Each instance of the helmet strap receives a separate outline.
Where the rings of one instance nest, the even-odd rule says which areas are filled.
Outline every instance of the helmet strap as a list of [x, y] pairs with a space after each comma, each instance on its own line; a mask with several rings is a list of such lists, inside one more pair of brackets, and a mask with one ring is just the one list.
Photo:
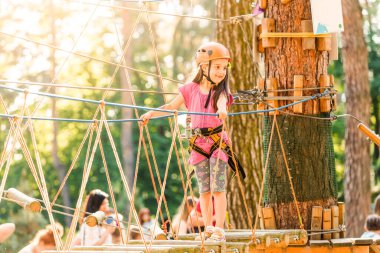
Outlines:
[[209, 91], [207, 99], [205, 103], [204, 108], [207, 108], [209, 104], [211, 97], [212, 91], [214, 88], [216, 83], [215, 82], [211, 80], [210, 75], [211, 65], [211, 61], [210, 59], [208, 69], [208, 73], [207, 77], [203, 72], [203, 76], [207, 79], [206, 80], [210, 82], [212, 86]]

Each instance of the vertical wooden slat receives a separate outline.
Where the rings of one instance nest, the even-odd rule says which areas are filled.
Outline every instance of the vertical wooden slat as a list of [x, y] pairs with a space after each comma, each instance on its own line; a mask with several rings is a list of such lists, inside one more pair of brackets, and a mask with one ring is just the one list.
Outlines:
[[[312, 211], [311, 227], [311, 231], [318, 231], [322, 230], [322, 214], [323, 208], [320, 206], [313, 206]], [[311, 235], [311, 240], [320, 240], [321, 238], [321, 234]]]
[[[339, 225], [341, 226], [345, 226], [345, 203], [343, 202], [338, 202], [339, 214]], [[343, 232], [340, 232], [340, 238], [345, 238], [345, 231], [341, 231]]]
[[272, 207], [266, 207], [262, 208], [264, 223], [265, 230], [266, 229], [276, 229], [275, 217], [274, 216], [274, 211]]
[[[332, 219], [332, 229], [338, 229], [339, 227], [339, 210], [338, 206], [333, 206], [331, 207]], [[339, 239], [339, 232], [332, 234], [333, 239]]]
[[[331, 108], [330, 99], [330, 97], [322, 97], [320, 100], [320, 112], [330, 112]], [[325, 74], [321, 74], [323, 75], [320, 75], [319, 82], [320, 88], [321, 86], [320, 92], [324, 92], [324, 89], [321, 87], [329, 87], [330, 85], [330, 76]]]
[[[315, 50], [315, 38], [302, 38], [302, 46], [303, 50]], [[301, 23], [301, 28], [302, 32], [313, 32], [313, 29], [312, 20], [302, 20]]]
[[[275, 32], [275, 20], [270, 18], [263, 18], [262, 21], [262, 33], [264, 34], [266, 33]], [[264, 48], [276, 47], [276, 39], [274, 38], [262, 38], [262, 43]]]
[[[330, 230], [331, 228], [331, 209], [327, 208], [328, 209], [323, 209], [323, 216], [322, 214], [323, 221], [322, 226], [323, 230]], [[325, 233], [327, 234], [323, 234], [323, 239], [327, 240], [331, 239], [331, 234], [329, 233]]]
[[[294, 75], [294, 88], [297, 89], [302, 89], [303, 87], [304, 76], [302, 75]], [[303, 103], [300, 103], [293, 106], [293, 112], [296, 113], [303, 113]], [[294, 96], [298, 97], [302, 97], [303, 95], [303, 91], [301, 90], [295, 90], [294, 92]], [[299, 100], [294, 100], [294, 102], [298, 101]]]

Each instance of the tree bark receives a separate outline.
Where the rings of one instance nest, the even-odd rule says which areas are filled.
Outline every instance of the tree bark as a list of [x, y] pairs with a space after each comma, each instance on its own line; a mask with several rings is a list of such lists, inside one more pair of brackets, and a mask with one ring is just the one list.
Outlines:
[[[282, 152], [280, 141], [275, 129], [269, 160], [268, 172], [266, 178], [266, 204], [274, 208], [277, 228], [283, 229], [301, 228], [300, 219], [307, 230], [311, 226], [311, 206], [321, 206], [327, 208], [336, 203], [336, 186], [334, 156], [331, 135], [331, 123], [327, 121], [286, 115], [278, 115], [277, 119], [285, 152], [285, 158]], [[266, 78], [276, 78], [278, 83], [278, 89], [286, 89], [293, 88], [294, 75], [304, 75], [303, 86], [309, 88], [319, 86], [319, 77], [323, 74], [327, 74], [329, 55], [327, 51], [303, 50], [302, 38], [280, 38], [276, 40], [275, 47], [265, 48], [265, 62]], [[269, 0], [265, 14], [266, 18], [275, 19], [275, 32], [301, 32], [301, 20], [311, 20], [311, 10], [310, 1], [298, 0], [291, 1], [287, 4], [282, 4], [280, 0]], [[284, 158], [287, 160], [300, 213], [300, 217], [298, 215]], [[313, 114], [313, 101], [309, 101], [303, 104], [303, 113], [308, 114]], [[267, 125], [265, 143], [268, 144], [273, 116], [269, 116], [266, 121]], [[320, 92], [317, 90], [303, 91], [303, 97]], [[278, 94], [285, 96], [293, 96], [293, 91]], [[319, 117], [329, 116], [320, 114]], [[319, 100], [315, 104], [319, 107]], [[279, 102], [281, 106], [284, 102]]]
[[[66, 169], [60, 160], [58, 154], [58, 122], [53, 121], [53, 134], [52, 147], [53, 167], [57, 170], [58, 174], [59, 181], [63, 183], [66, 173]], [[51, 22], [51, 27], [52, 45], [56, 45], [56, 32], [55, 25], [54, 6], [52, 0], [48, 3], [50, 4]], [[70, 207], [71, 205], [71, 200], [67, 181], [62, 190], [63, 205]], [[55, 78], [56, 66], [55, 50], [51, 48], [51, 54], [50, 58], [51, 68], [50, 76], [52, 81]], [[58, 116], [56, 106], [56, 99], [52, 98], [52, 117], [55, 118]], [[65, 222], [66, 226], [70, 226], [71, 222], [71, 217], [65, 216]], [[55, 94], [55, 88], [53, 85], [51, 93]]]
[[[366, 125], [369, 125], [370, 111], [370, 100], [368, 70], [368, 54], [363, 32], [363, 23], [362, 10], [358, 0], [342, 0], [343, 10], [344, 24], [342, 56], [345, 79], [346, 113], [359, 117]], [[360, 236], [364, 229], [363, 227], [366, 217], [370, 211], [370, 154], [369, 143], [366, 139], [357, 129], [357, 122], [351, 120], [347, 120], [345, 139], [345, 152], [346, 156], [345, 165], [345, 193], [347, 232], [347, 236]]]
[[[237, 154], [245, 169], [247, 176], [246, 180], [242, 182], [243, 188], [239, 188], [238, 177], [233, 179], [229, 178], [227, 188], [227, 193], [228, 211], [231, 225], [235, 228], [250, 228], [248, 214], [254, 224], [256, 212], [256, 206], [259, 201], [259, 195], [261, 183], [263, 175], [262, 152], [261, 118], [251, 113], [250, 115], [237, 116], [229, 119], [229, 125], [233, 149]], [[217, 41], [225, 45], [230, 50], [232, 58], [232, 67], [230, 73], [230, 86], [233, 93], [239, 90], [249, 90], [255, 88], [257, 73], [257, 64], [253, 62], [251, 51], [253, 36], [253, 21], [242, 23], [243, 30], [237, 25], [230, 24], [225, 22], [219, 22], [217, 26]], [[235, 0], [217, 1], [217, 17], [223, 19], [251, 12], [251, 1], [246, 0], [240, 1], [238, 5]], [[254, 110], [253, 106], [235, 106], [231, 107], [232, 111]], [[248, 207], [247, 211], [244, 203], [245, 198]]]

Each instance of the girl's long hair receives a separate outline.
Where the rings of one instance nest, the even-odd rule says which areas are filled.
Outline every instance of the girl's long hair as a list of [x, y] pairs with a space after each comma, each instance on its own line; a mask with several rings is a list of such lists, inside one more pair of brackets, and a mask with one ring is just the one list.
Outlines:
[[[212, 89], [214, 90], [214, 94], [212, 98], [212, 102], [213, 101], [212, 105], [216, 112], [218, 110], [217, 106], [217, 102], [219, 98], [222, 93], [226, 96], [228, 103], [229, 101], [230, 103], [228, 94], [229, 88], [228, 84], [229, 86], [228, 79], [229, 81], [228, 74], [228, 70], [227, 70], [225, 78], [217, 85], [214, 85]], [[201, 67], [199, 67], [199, 69], [195, 77], [193, 78], [192, 82], [200, 84], [204, 77], [203, 76], [203, 71]], [[210, 63], [209, 66], [210, 68]]]
[[85, 211], [83, 218], [87, 217], [89, 214], [86, 213], [92, 213], [97, 212], [105, 199], [109, 197], [110, 196], [106, 193], [98, 189], [96, 189], [91, 191], [86, 200]]

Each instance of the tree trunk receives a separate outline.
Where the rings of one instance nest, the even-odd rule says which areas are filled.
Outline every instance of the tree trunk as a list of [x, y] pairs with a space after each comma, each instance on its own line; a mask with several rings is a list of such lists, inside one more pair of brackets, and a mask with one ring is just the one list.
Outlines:
[[[237, 116], [229, 119], [229, 127], [231, 131], [232, 145], [244, 167], [247, 174], [246, 180], [242, 181], [243, 189], [239, 189], [238, 178], [228, 180], [227, 191], [228, 211], [231, 225], [235, 228], [250, 228], [249, 220], [247, 218], [247, 211], [244, 204], [244, 198], [247, 202], [248, 208], [248, 213], [253, 223], [256, 212], [256, 205], [259, 201], [259, 195], [262, 178], [262, 155], [261, 118], [255, 115], [251, 114], [249, 115]], [[232, 55], [232, 65], [230, 79], [230, 86], [233, 93], [239, 90], [249, 90], [255, 87], [257, 74], [256, 67], [258, 65], [253, 62], [251, 51], [253, 36], [253, 22], [251, 21], [242, 24], [244, 32], [236, 25], [223, 22], [218, 23], [217, 30], [217, 41], [229, 48]], [[241, 1], [237, 4], [235, 0], [217, 1], [217, 17], [223, 19], [227, 19], [232, 16], [236, 16], [242, 13], [250, 13], [252, 1], [245, 0]], [[236, 106], [232, 106], [232, 111], [254, 110], [253, 106]]]
[[[300, 218], [306, 229], [310, 229], [311, 221], [311, 206], [322, 206], [326, 208], [336, 204], [336, 186], [334, 157], [331, 133], [331, 123], [323, 119], [315, 119], [285, 115], [278, 115], [277, 120], [292, 182], [294, 186], [294, 192], [298, 201], [300, 217], [298, 215], [281, 146], [280, 140], [275, 128], [269, 159], [268, 172], [266, 178], [266, 203], [274, 208], [277, 228], [282, 229], [300, 228]], [[322, 74], [328, 75], [327, 70], [329, 59], [328, 51], [303, 50], [302, 38], [280, 38], [276, 40], [275, 47], [265, 48], [265, 62], [266, 78], [276, 78], [278, 83], [278, 89], [287, 89], [295, 87], [293, 81], [295, 75], [304, 75], [303, 88], [319, 87], [319, 79]], [[287, 4], [282, 4], [280, 0], [269, 0], [265, 14], [266, 18], [275, 19], [275, 32], [301, 32], [301, 20], [311, 20], [311, 10], [310, 1], [298, 0], [291, 1]], [[315, 114], [314, 108], [319, 108], [319, 102], [309, 101], [303, 104], [303, 114]], [[268, 145], [271, 128], [274, 116], [268, 116], [266, 120], [266, 127], [264, 145]], [[303, 97], [320, 92], [317, 90], [304, 90]], [[294, 91], [289, 91], [278, 95], [292, 96]], [[312, 115], [325, 118], [328, 114]], [[285, 105], [280, 100], [279, 105]]]
[[[126, 176], [128, 184], [131, 190], [133, 186], [135, 170], [134, 163], [135, 156], [134, 153], [135, 148], [133, 144], [133, 132], [132, 123], [127, 122], [121, 124], [121, 138], [122, 156], [125, 176]], [[127, 14], [127, 12], [123, 12], [122, 19], [123, 17], [123, 30], [124, 42], [126, 42], [130, 35], [131, 31], [131, 22], [130, 18]], [[127, 80], [125, 71], [128, 71], [122, 67], [119, 72], [120, 74], [120, 82], [121, 88], [126, 89], [130, 89], [131, 87]], [[132, 100], [130, 92], [122, 92], [121, 97], [121, 102], [124, 104], [132, 104]], [[121, 108], [121, 118], [134, 118], [133, 110], [126, 108]], [[131, 50], [127, 50], [127, 51], [124, 55], [124, 62], [127, 66], [131, 66], [132, 59]], [[126, 201], [126, 212], [128, 214], [130, 205], [129, 201]]]
[[[66, 169], [60, 160], [58, 156], [58, 122], [53, 121], [53, 131], [52, 150], [53, 164], [58, 173], [59, 181], [63, 183], [66, 173]], [[53, 0], [50, 1], [51, 19], [51, 27], [52, 45], [56, 45], [56, 33], [55, 26], [54, 9]], [[71, 202], [69, 190], [67, 182], [62, 190], [63, 205], [70, 207], [71, 206]], [[55, 50], [51, 48], [51, 56], [50, 60], [51, 64], [51, 72], [50, 76], [52, 81], [55, 77], [56, 67]], [[57, 117], [56, 103], [56, 99], [52, 98], [52, 117], [55, 118]], [[71, 217], [65, 216], [65, 222], [66, 226], [70, 226], [71, 222]], [[52, 87], [51, 93], [55, 94], [55, 87]]]
[[[370, 100], [368, 70], [368, 57], [366, 44], [364, 39], [362, 10], [358, 0], [342, 0], [343, 9], [344, 23], [345, 30], [343, 34], [343, 47], [342, 54], [345, 79], [346, 113], [359, 117], [367, 126], [369, 124], [370, 112]], [[366, 217], [370, 211], [370, 154], [369, 143], [366, 139], [357, 129], [357, 122], [351, 120], [347, 120], [345, 140], [345, 152], [346, 156], [345, 165], [345, 193], [347, 232], [347, 236], [359, 236], [363, 231], [363, 227]]]

